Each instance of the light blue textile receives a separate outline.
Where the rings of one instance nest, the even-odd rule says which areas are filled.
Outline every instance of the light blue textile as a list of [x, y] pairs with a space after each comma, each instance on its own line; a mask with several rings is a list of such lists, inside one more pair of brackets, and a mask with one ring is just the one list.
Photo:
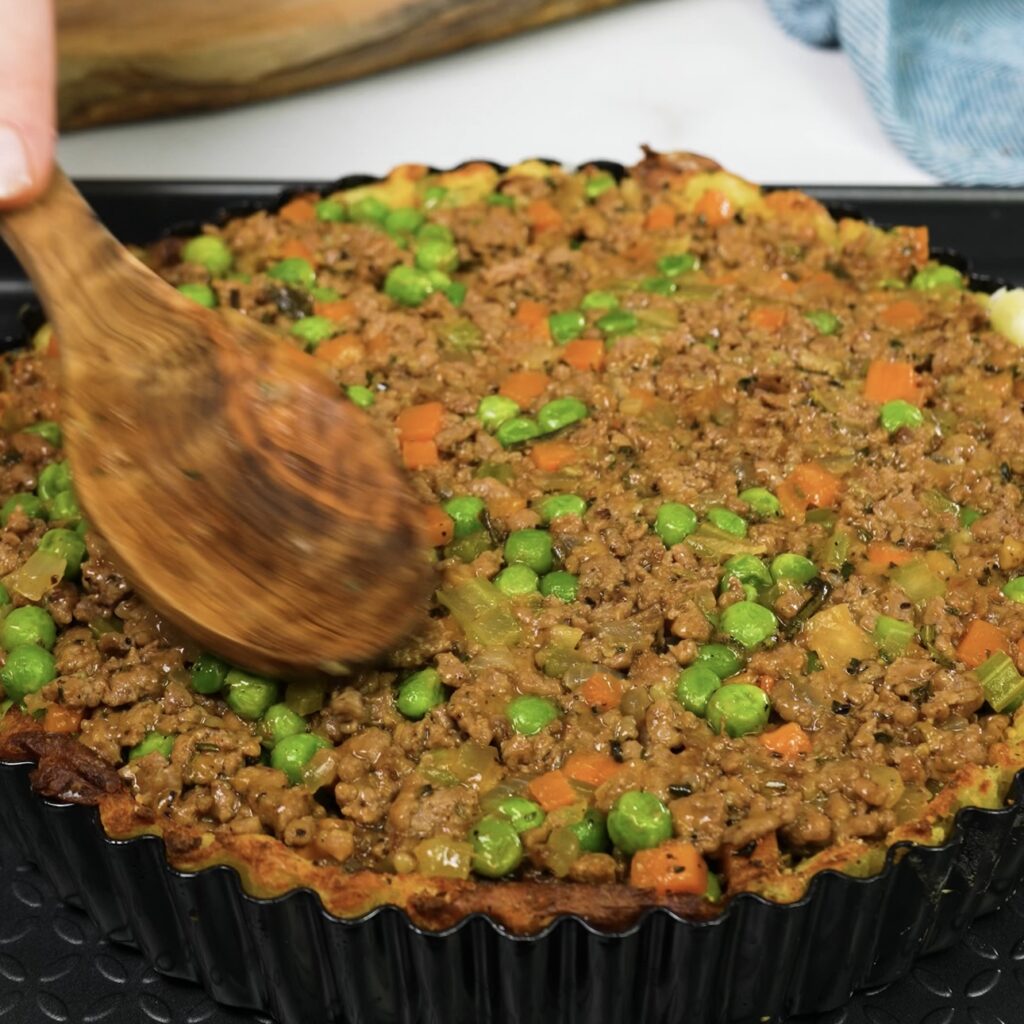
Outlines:
[[852, 60], [884, 129], [910, 158], [938, 178], [951, 183], [1024, 186], [1024, 0], [766, 0], [776, 18], [789, 33], [814, 46], [841, 45]]

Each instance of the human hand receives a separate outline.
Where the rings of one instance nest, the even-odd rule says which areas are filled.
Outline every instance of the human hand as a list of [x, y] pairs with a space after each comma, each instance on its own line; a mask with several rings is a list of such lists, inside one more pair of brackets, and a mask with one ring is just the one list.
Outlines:
[[37, 196], [47, 184], [52, 167], [55, 138], [55, 64], [53, 10], [51, 0], [0, 0], [0, 208], [8, 208], [25, 204]]

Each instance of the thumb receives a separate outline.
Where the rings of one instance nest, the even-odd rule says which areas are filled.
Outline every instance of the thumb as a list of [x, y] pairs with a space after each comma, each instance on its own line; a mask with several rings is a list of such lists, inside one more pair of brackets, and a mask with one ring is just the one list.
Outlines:
[[46, 187], [52, 167], [55, 138], [55, 67], [53, 10], [51, 0], [0, 0], [0, 109], [0, 208], [22, 205], [36, 197]]

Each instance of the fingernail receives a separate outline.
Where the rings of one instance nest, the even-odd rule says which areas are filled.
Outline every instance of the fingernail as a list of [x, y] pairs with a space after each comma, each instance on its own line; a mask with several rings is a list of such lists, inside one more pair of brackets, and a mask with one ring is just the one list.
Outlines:
[[20, 135], [9, 125], [0, 124], [0, 201], [15, 198], [31, 186], [32, 178], [25, 146]]

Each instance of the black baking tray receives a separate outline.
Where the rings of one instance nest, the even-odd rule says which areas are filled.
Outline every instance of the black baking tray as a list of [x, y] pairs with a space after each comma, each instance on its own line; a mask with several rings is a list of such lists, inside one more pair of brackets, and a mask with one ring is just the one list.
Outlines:
[[[158, 840], [111, 841], [102, 835], [93, 810], [46, 802], [28, 793], [28, 765], [1, 765], [0, 806], [6, 832], [0, 844], [0, 1021], [253, 1021], [270, 1012], [284, 1022], [556, 1022], [678, 1021], [693, 1024], [774, 1021], [803, 1012], [802, 1024], [1020, 1024], [1024, 899], [1004, 904], [1024, 872], [1024, 779], [1018, 777], [1006, 810], [962, 812], [954, 840], [941, 848], [907, 848], [880, 876], [864, 881], [825, 873], [799, 903], [782, 909], [750, 895], [737, 898], [721, 922], [694, 926], [656, 910], [623, 934], [604, 936], [575, 919], [560, 920], [539, 938], [513, 938], [479, 915], [440, 935], [420, 933], [399, 910], [383, 909], [356, 923], [331, 920], [308, 891], [268, 901], [246, 898], [229, 868], [184, 875], [169, 868]], [[935, 249], [969, 253], [972, 272], [992, 279], [1024, 284], [1024, 190], [824, 187], [806, 189], [834, 208], [888, 223], [928, 224]], [[296, 182], [101, 182], [82, 182], [83, 191], [112, 230], [126, 242], [144, 243], [171, 228], [215, 218], [226, 208], [270, 205]], [[22, 338], [31, 291], [9, 253], [0, 248], [0, 339]], [[218, 1008], [197, 989], [169, 979], [199, 982], [215, 1000], [258, 1013]], [[917, 958], [944, 949], [902, 982]], [[154, 973], [129, 946], [141, 948]], [[44, 877], [23, 863], [30, 856]]]

